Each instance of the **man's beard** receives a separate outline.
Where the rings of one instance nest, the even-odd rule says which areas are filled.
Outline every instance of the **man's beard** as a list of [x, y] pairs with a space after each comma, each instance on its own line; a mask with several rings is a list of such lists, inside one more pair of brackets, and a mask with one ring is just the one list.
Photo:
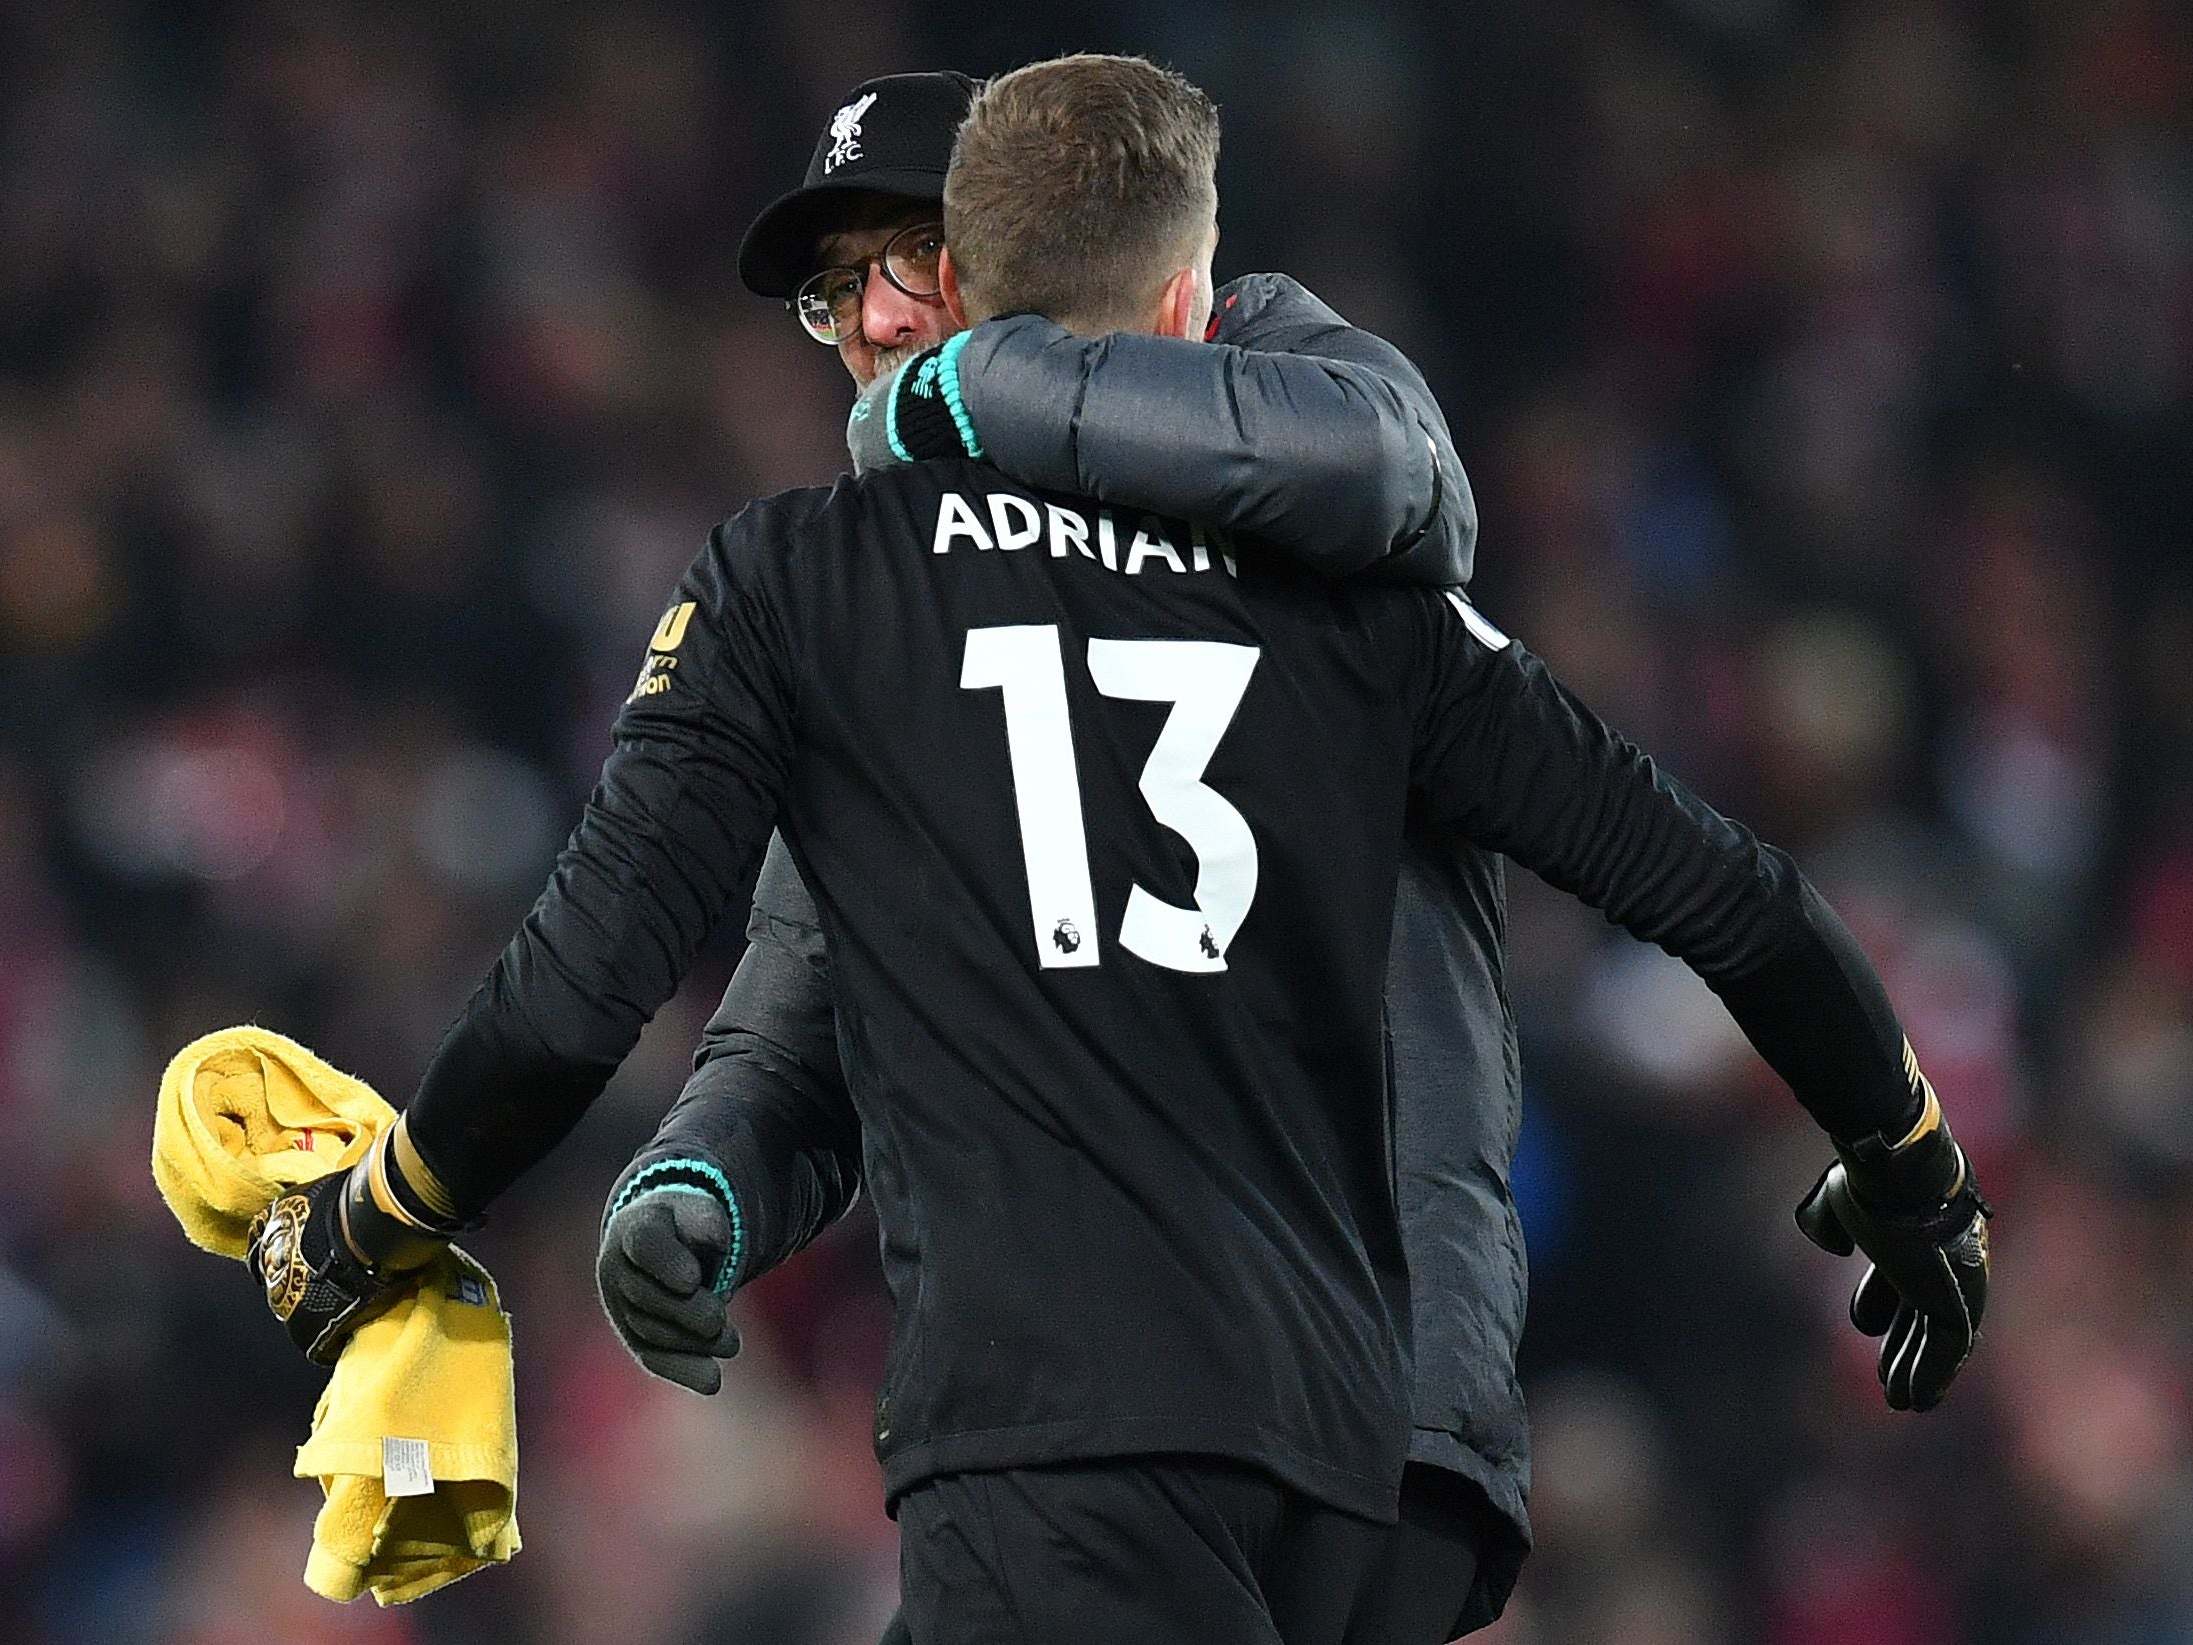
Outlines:
[[908, 344], [889, 349], [876, 349], [874, 356], [877, 368], [876, 378], [887, 377], [926, 345]]

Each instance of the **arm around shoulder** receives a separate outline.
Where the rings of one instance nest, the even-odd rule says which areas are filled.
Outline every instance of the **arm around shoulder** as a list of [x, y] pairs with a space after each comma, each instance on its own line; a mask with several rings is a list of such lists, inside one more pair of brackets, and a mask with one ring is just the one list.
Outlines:
[[1207, 343], [1122, 333], [1080, 338], [1037, 316], [1016, 316], [979, 325], [956, 351], [957, 390], [989, 461], [1024, 483], [1220, 526], [1251, 537], [1323, 574], [1341, 576], [1373, 568], [1419, 582], [1461, 582], [1469, 575], [1476, 531], [1474, 500], [1445, 423], [1423, 380], [1398, 349], [1348, 324], [1292, 281], [1253, 275], [1220, 295], [1252, 299], [1219, 312], [1219, 341]]

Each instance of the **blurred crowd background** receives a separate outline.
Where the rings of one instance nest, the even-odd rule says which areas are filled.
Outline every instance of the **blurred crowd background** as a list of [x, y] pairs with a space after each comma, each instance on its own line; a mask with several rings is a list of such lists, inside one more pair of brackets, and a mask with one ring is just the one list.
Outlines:
[[288, 1475], [316, 1390], [240, 1272], [185, 1245], [145, 1169], [158, 1071], [190, 1036], [246, 1018], [284, 1029], [399, 1100], [537, 888], [583, 796], [664, 595], [713, 522], [757, 494], [833, 475], [850, 388], [835, 358], [735, 281], [734, 248], [751, 212], [792, 183], [840, 94], [871, 73], [949, 65], [984, 74], [1063, 49], [1136, 49], [1182, 67], [1225, 106], [1221, 275], [1281, 267], [1418, 359], [1446, 407], [1481, 499], [1480, 602], [1677, 771], [1803, 858], [1870, 947], [2002, 1214], [1991, 1340], [1941, 1413], [1892, 1417], [1841, 1311], [1854, 1272], [1800, 1243], [1788, 1214], [1823, 1159], [1819, 1138], [1687, 972], [1518, 874], [1511, 893], [1532, 1115], [1516, 1180], [1532, 1239], [1538, 1546], [1498, 1645], [2170, 1645], [2193, 1637], [2193, 449], [2193, 23], [2165, 0], [1493, 0], [1456, 6], [1125, 1], [1046, 10], [919, 5], [56, 4], [0, 2], [0, 1637], [26, 1645], [497, 1641], [866, 1645], [892, 1606], [895, 1550], [866, 1436], [885, 1316], [865, 1212], [742, 1301], [748, 1350], [714, 1402], [646, 1380], [617, 1347], [590, 1288], [600, 1197], [668, 1100], [738, 947], [729, 933], [578, 1135], [476, 1241], [518, 1323], [525, 1554], [416, 1607], [329, 1607], [299, 1583], [317, 1489]]

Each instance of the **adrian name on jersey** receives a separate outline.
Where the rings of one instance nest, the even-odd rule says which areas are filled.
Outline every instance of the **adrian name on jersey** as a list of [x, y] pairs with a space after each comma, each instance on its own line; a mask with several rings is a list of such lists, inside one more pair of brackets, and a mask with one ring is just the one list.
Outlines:
[[1230, 575], [1237, 575], [1231, 539], [1215, 528], [1139, 514], [1130, 537], [1110, 509], [1099, 506], [1087, 513], [1049, 501], [1038, 502], [1008, 491], [990, 491], [977, 500], [947, 488], [941, 495], [932, 544], [934, 554], [946, 554], [956, 546], [1009, 552], [1045, 546], [1053, 559], [1074, 554], [1126, 576], [1157, 569], [1175, 573], [1208, 572], [1217, 565]]

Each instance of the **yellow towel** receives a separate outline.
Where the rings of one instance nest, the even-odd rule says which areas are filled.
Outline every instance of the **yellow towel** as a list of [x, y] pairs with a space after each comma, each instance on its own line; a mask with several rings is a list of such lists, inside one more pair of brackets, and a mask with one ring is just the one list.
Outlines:
[[[325, 1499], [315, 1522], [305, 1581], [315, 1593], [343, 1602], [369, 1590], [383, 1606], [408, 1601], [518, 1552], [514, 1378], [510, 1327], [491, 1277], [454, 1246], [423, 1271], [414, 1293], [356, 1331], [339, 1356], [296, 1461], [296, 1476], [319, 1478]], [[396, 1114], [374, 1091], [278, 1033], [245, 1025], [207, 1035], [179, 1051], [163, 1075], [154, 1132], [152, 1170], [164, 1199], [192, 1242], [226, 1257], [245, 1258], [249, 1221], [284, 1190], [355, 1163]]]

